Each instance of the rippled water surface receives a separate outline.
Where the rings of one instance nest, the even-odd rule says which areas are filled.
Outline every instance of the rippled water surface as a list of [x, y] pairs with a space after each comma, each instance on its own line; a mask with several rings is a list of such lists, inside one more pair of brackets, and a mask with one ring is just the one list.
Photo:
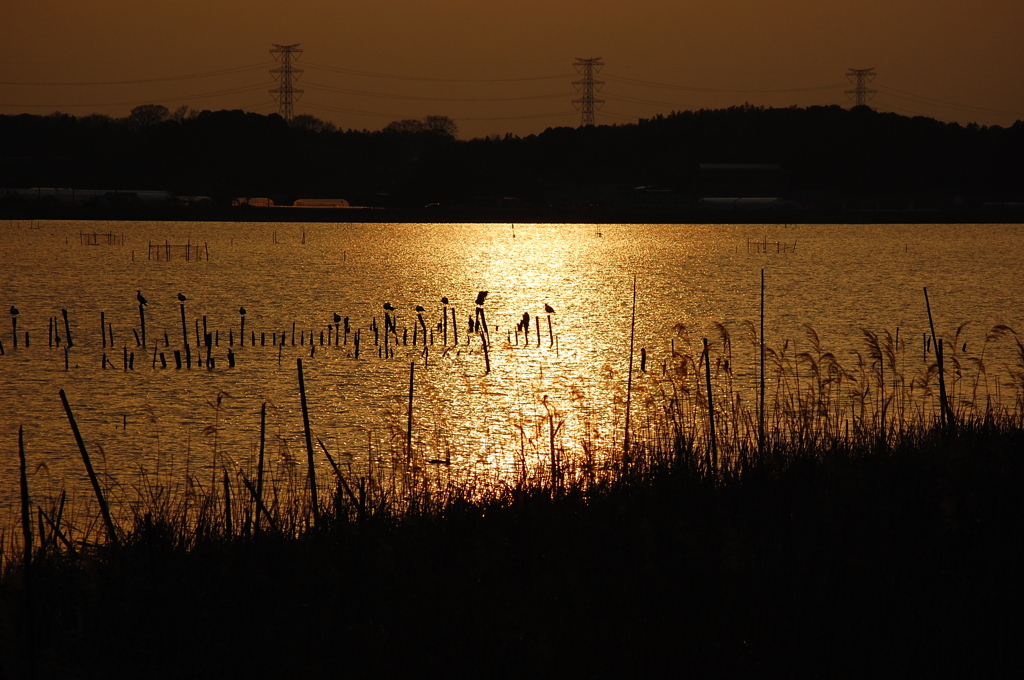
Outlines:
[[[1024, 309], [1020, 270], [1024, 257], [1024, 231], [1020, 225], [731, 226], [507, 224], [278, 224], [11, 222], [0, 224], [0, 342], [0, 505], [8, 508], [17, 495], [17, 431], [23, 425], [33, 488], [84, 490], [88, 482], [57, 391], [65, 389], [87, 444], [111, 486], [136, 484], [140, 469], [184, 472], [209, 467], [215, 447], [229, 466], [248, 471], [258, 442], [260, 404], [267, 403], [268, 454], [285, 465], [305, 457], [296, 363], [302, 357], [313, 436], [353, 469], [386, 462], [405, 446], [410, 366], [414, 362], [413, 449], [424, 460], [446, 460], [456, 470], [492, 478], [510, 470], [517, 455], [541, 448], [542, 426], [555, 415], [560, 447], [610, 448], [622, 435], [621, 403], [628, 371], [633, 278], [637, 286], [635, 388], [656, 389], [656, 377], [672, 346], [694, 348], [704, 336], [721, 345], [712, 323], [721, 321], [733, 336], [739, 381], [753, 385], [752, 327], [758, 323], [761, 269], [766, 273], [765, 316], [767, 343], [806, 345], [805, 323], [842, 359], [863, 348], [860, 329], [899, 331], [910, 347], [919, 347], [928, 323], [922, 290], [927, 285], [939, 336], [953, 337], [962, 322], [971, 322], [957, 339], [967, 356], [996, 322], [1020, 328]], [[216, 367], [175, 370], [173, 352], [184, 347], [178, 293], [185, 294], [186, 324], [194, 356], [196, 322], [219, 340], [211, 351]], [[486, 289], [490, 373], [479, 336], [467, 333], [477, 294]], [[398, 345], [390, 359], [383, 356], [383, 303], [396, 307]], [[332, 317], [336, 312], [362, 333], [361, 356], [356, 360], [351, 333], [335, 345]], [[411, 343], [418, 304], [433, 336], [427, 352]], [[448, 297], [458, 319], [459, 345], [449, 324], [445, 346], [441, 296]], [[137, 290], [146, 297], [146, 349], [135, 343], [140, 326]], [[67, 310], [73, 345], [65, 368], [63, 309]], [[532, 317], [529, 340], [513, 331], [525, 311]], [[114, 347], [104, 347], [100, 313], [113, 329]], [[17, 306], [18, 347], [14, 346], [8, 307]], [[57, 319], [61, 345], [51, 347], [50, 319]], [[240, 306], [246, 309], [245, 345], [239, 343]], [[639, 349], [647, 350], [647, 374], [639, 374]], [[134, 370], [124, 371], [125, 350], [134, 354]], [[373, 319], [381, 327], [380, 346], [374, 346]], [[544, 304], [553, 306], [550, 335]], [[191, 243], [190, 260], [179, 245]], [[229, 348], [237, 366], [228, 367]]]

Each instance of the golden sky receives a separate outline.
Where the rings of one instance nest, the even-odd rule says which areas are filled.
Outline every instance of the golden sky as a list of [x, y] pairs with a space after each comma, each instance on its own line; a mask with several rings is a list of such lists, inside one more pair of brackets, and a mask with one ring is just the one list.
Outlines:
[[599, 123], [623, 123], [674, 110], [723, 107], [746, 102], [768, 106], [848, 104], [846, 71], [851, 68], [876, 68], [874, 108], [953, 121], [1008, 125], [1024, 117], [1024, 4], [1019, 0], [866, 0], [858, 3], [829, 0], [710, 0], [639, 2], [528, 0], [496, 3], [461, 0], [378, 1], [361, 3], [309, 0], [273, 3], [266, 0], [170, 0], [6, 1], [0, 29], [0, 113], [53, 113], [126, 115], [133, 106], [150, 103], [206, 109], [240, 108], [267, 114], [279, 108], [267, 91], [273, 87], [271, 45], [300, 43], [304, 51], [295, 66], [305, 70], [295, 85], [305, 91], [295, 105], [295, 114], [309, 114], [347, 128], [376, 130], [397, 119], [447, 114], [458, 123], [462, 139], [511, 132], [522, 136], [560, 125], [578, 126], [581, 116], [573, 106], [576, 57], [602, 57]]

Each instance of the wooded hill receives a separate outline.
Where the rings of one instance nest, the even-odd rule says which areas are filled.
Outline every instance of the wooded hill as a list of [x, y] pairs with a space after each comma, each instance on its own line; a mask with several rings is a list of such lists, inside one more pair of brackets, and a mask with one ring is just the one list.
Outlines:
[[[538, 135], [461, 140], [454, 137], [455, 124], [444, 116], [425, 121], [398, 121], [379, 131], [344, 131], [305, 115], [290, 124], [277, 115], [215, 111], [168, 116], [163, 106], [138, 107], [128, 119], [60, 114], [0, 116], [0, 188], [55, 187], [119, 190], [163, 190], [182, 196], [203, 194], [226, 206], [235, 197], [265, 196], [285, 205], [298, 198], [344, 198], [354, 205], [418, 208], [434, 203], [447, 206], [492, 204], [507, 197], [533, 207], [575, 203], [688, 204], [708, 196], [772, 196], [809, 208], [944, 208], [1024, 201], [1024, 120], [1009, 127], [967, 125], [838, 106], [776, 109], [744, 105], [727, 109], [676, 112], [625, 125], [548, 129]], [[750, 176], [768, 170], [768, 182]]]

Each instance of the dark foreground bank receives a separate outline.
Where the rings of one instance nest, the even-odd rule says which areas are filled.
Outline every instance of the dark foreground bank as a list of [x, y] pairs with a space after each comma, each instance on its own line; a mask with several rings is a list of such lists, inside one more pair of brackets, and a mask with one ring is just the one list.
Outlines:
[[28, 610], [23, 568], [8, 569], [0, 591], [3, 677], [281, 677], [936, 677], [990, 677], [1020, 667], [1024, 637], [1021, 539], [1024, 535], [1024, 431], [1015, 426], [978, 426], [947, 438], [932, 430], [887, 447], [864, 445], [810, 453], [780, 451], [715, 480], [684, 455], [655, 461], [591, 490], [505, 489], [480, 502], [458, 497], [432, 504], [426, 497], [398, 516], [383, 506], [363, 508], [341, 488], [336, 509], [325, 513], [318, 528], [288, 538], [268, 527], [257, 536], [200, 535], [186, 550], [181, 527], [143, 519], [122, 546], [71, 557], [66, 550], [36, 551]]

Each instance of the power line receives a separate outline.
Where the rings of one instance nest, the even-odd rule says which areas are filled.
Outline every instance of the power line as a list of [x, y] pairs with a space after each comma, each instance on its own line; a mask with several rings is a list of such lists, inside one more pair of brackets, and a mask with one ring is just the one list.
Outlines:
[[[2, 107], [35, 108], [73, 108], [96, 107], [125, 106], [133, 106], [152, 102], [151, 98], [145, 101], [138, 100], [115, 102], [80, 104], [75, 103], [57, 104], [24, 104], [0, 103]], [[176, 102], [194, 99], [199, 99], [261, 90], [265, 87], [264, 83], [255, 85], [210, 92], [173, 97], [160, 97], [164, 101]]]
[[318, 64], [310, 62], [304, 62], [307, 67], [336, 73], [384, 79], [423, 82], [474, 83], [492, 83], [525, 82], [548, 80], [561, 80], [566, 78], [566, 74], [511, 78], [494, 78], [480, 79], [424, 77], [399, 75], [349, 69]]
[[459, 117], [460, 121], [480, 122], [485, 121], [523, 120], [528, 120], [546, 118], [559, 118], [574, 115], [574, 112], [568, 111], [553, 112], [538, 114], [531, 114], [515, 116], [479, 117]]
[[941, 107], [974, 111], [988, 113], [1012, 115], [1017, 116], [1023, 113], [1019, 111], [1012, 111], [973, 106], [964, 104], [958, 104], [921, 95], [917, 95], [912, 93], [892, 88], [878, 86], [879, 91], [887, 95], [910, 101], [922, 100], [917, 103], [927, 103]]
[[692, 109], [693, 107], [688, 104], [683, 104], [638, 98], [620, 95], [610, 95], [605, 93], [606, 98], [610, 101], [617, 101], [631, 103], [673, 107], [680, 109]]
[[638, 116], [628, 116], [607, 111], [608, 110], [602, 110], [602, 117], [612, 118], [620, 121], [629, 122], [634, 122], [638, 120]]
[[[368, 116], [393, 120], [400, 119], [408, 114], [374, 112], [370, 111], [349, 109], [319, 104], [310, 103], [306, 101], [302, 106], [310, 108], [354, 115]], [[459, 117], [459, 121], [478, 122], [488, 121], [521, 120], [548, 118], [555, 118], [573, 115], [573, 112], [561, 111], [557, 112], [511, 116], [479, 117]]]
[[268, 61], [259, 64], [194, 74], [145, 79], [114, 81], [53, 82], [35, 81], [0, 81], [0, 85], [21, 86], [99, 86], [141, 84], [186, 80], [234, 74], [266, 68]]
[[457, 98], [390, 94], [344, 88], [307, 82], [305, 86], [311, 90], [325, 91], [343, 94], [412, 101], [464, 102], [496, 102], [542, 100], [547, 99], [560, 99], [566, 96], [565, 92], [551, 94], [514, 97], [472, 98]]
[[693, 92], [724, 93], [782, 93], [816, 91], [834, 89], [841, 87], [842, 83], [836, 84], [822, 85], [793, 88], [751, 89], [734, 89], [701, 87], [684, 85], [662, 83], [617, 76], [606, 76], [608, 81], [652, 87]]

